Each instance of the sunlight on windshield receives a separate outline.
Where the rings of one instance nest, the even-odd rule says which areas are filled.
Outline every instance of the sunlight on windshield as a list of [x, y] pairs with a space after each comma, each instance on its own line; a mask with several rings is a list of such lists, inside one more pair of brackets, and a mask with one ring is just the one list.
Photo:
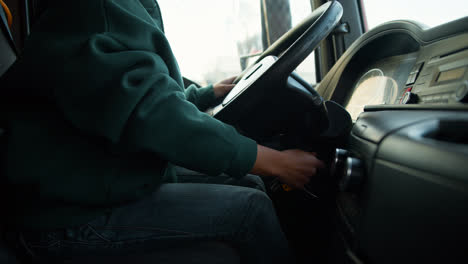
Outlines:
[[[216, 82], [228, 77], [241, 73], [241, 57], [255, 54], [263, 51], [260, 0], [205, 0], [201, 1], [185, 0], [158, 0], [163, 18], [165, 32], [178, 62], [182, 75], [202, 85]], [[310, 0], [290, 0], [292, 24], [294, 25], [311, 13]], [[315, 83], [315, 67], [313, 55], [307, 60], [298, 68], [298, 72], [311, 83]]]
[[[203, 1], [183, 0], [159, 0], [165, 28], [165, 32], [178, 62], [183, 75], [203, 85], [221, 80], [221, 79], [238, 74], [240, 70], [236, 40], [240, 38], [240, 28], [236, 22], [237, 20], [238, 1], [229, 1], [207, 0]], [[258, 20], [260, 20], [260, 11], [256, 12], [254, 8], [259, 5], [252, 5], [252, 10], [248, 13], [258, 14]], [[248, 31], [256, 30], [253, 28], [249, 28]], [[216, 69], [223, 69], [221, 72]], [[258, 32], [262, 29], [258, 27]]]
[[412, 20], [422, 23], [430, 27], [433, 27], [468, 15], [468, 0], [446, 0], [442, 1], [428, 0], [394, 0], [390, 1], [386, 0], [363, 0], [364, 7], [367, 19], [368, 28], [369, 30], [378, 25], [388, 21], [401, 19]]

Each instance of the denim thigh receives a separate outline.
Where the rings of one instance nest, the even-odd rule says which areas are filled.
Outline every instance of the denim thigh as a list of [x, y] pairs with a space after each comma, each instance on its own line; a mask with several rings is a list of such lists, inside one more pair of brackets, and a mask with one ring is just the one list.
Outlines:
[[177, 183], [175, 184], [162, 184], [158, 189], [145, 199], [120, 207], [114, 208], [106, 214], [84, 225], [76, 227], [42, 233], [40, 240], [26, 240], [27, 246], [31, 251], [58, 257], [73, 256], [87, 254], [97, 255], [110, 253], [115, 254], [156, 250], [165, 247], [171, 247], [185, 243], [204, 241], [221, 241], [226, 242], [238, 249], [243, 262], [262, 263], [275, 263], [280, 260], [286, 261], [290, 260], [288, 244], [281, 229], [271, 201], [265, 193], [256, 189], [229, 185], [189, 183]]

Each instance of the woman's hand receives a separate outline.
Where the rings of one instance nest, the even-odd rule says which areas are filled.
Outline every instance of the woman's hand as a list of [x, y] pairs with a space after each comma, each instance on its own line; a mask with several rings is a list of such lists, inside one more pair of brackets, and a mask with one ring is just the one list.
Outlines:
[[317, 158], [315, 153], [311, 153], [296, 149], [287, 150], [283, 151], [279, 151], [258, 145], [257, 159], [251, 172], [251, 173], [264, 176], [276, 176], [283, 182], [294, 188], [303, 189], [305, 184], [309, 182], [310, 178], [317, 174], [317, 169], [324, 168], [325, 164]]
[[233, 76], [220, 82], [213, 85], [213, 87], [214, 93], [216, 98], [220, 98], [225, 96], [229, 92], [232, 90], [235, 85], [231, 83], [236, 79], [237, 76]]

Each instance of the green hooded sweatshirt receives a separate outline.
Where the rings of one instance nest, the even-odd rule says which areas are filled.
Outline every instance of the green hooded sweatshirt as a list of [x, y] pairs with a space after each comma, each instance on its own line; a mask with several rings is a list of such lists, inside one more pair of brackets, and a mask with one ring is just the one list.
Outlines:
[[30, 228], [64, 227], [84, 223], [104, 213], [110, 208], [134, 201], [153, 192], [161, 182], [177, 182], [173, 164], [213, 175], [225, 172], [233, 177], [241, 177], [250, 171], [256, 159], [256, 142], [239, 134], [234, 128], [213, 118], [202, 111], [216, 104], [212, 86], [201, 88], [191, 86], [185, 89], [178, 66], [164, 33], [159, 7], [154, 0], [81, 0], [77, 1], [55, 1], [34, 27], [21, 58], [7, 74], [2, 82], [16, 99], [5, 103], [8, 132], [5, 173], [15, 204], [11, 219], [15, 224]]

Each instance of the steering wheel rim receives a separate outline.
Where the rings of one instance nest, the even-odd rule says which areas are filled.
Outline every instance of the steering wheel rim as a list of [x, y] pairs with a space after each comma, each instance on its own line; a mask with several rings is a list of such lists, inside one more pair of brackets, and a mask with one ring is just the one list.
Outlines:
[[[306, 55], [298, 58], [301, 61], [295, 65], [294, 69], [303, 61], [334, 28], [338, 23], [343, 13], [342, 7], [340, 3], [334, 0], [321, 5], [310, 14], [290, 30], [284, 34], [265, 50], [250, 67], [248, 67], [237, 77], [233, 83], [237, 83], [254, 65], [263, 59], [268, 56], [274, 56], [279, 57], [284, 52], [292, 48], [295, 50], [300, 46], [304, 46], [309, 40], [314, 39], [316, 41], [309, 46], [313, 48], [305, 51]], [[322, 23], [317, 21], [321, 19]], [[312, 37], [315, 33], [315, 37], [311, 38]], [[289, 52], [292, 53], [293, 49]], [[321, 39], [318, 41], [315, 39]]]
[[[341, 4], [334, 0], [321, 5], [297, 26], [289, 31], [265, 51], [256, 63], [242, 73], [236, 86], [226, 97], [223, 103], [214, 108], [210, 113], [216, 118], [224, 122], [249, 131], [266, 130], [272, 127], [267, 122], [276, 122], [276, 120], [284, 120], [284, 114], [277, 115], [271, 114], [281, 108], [287, 109], [292, 114], [297, 114], [303, 110], [309, 112], [316, 112], [322, 119], [327, 118], [325, 106], [321, 97], [314, 89], [308, 89], [308, 93], [300, 89], [287, 89], [288, 80], [294, 70], [320, 43], [335, 27], [341, 18], [343, 11]], [[293, 98], [290, 105], [297, 104], [298, 107], [284, 104], [285, 98]], [[249, 126], [251, 129], [244, 129]]]

